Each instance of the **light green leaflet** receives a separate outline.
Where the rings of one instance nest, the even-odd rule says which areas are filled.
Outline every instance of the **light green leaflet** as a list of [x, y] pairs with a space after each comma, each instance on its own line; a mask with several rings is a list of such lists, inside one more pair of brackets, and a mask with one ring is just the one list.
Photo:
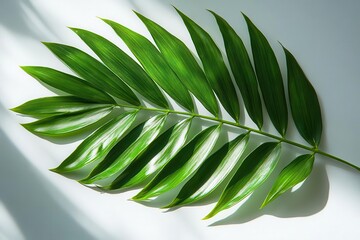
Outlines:
[[154, 178], [151, 182], [144, 187], [137, 195], [132, 198], [135, 200], [145, 200], [159, 195], [162, 193], [174, 188], [195, 171], [206, 158], [214, 146], [221, 130], [221, 125], [210, 127], [204, 130], [195, 137], [170, 160]]
[[311, 173], [314, 161], [314, 155], [306, 154], [307, 155], [302, 155], [298, 157], [282, 170], [267, 197], [262, 205], [263, 208], [265, 206], [286, 191], [291, 188], [305, 180], [309, 175]]
[[207, 219], [213, 216], [219, 212], [228, 208], [229, 208], [242, 200], [258, 188], [268, 177], [274, 169], [279, 159], [281, 147], [280, 143], [272, 142], [268, 142], [262, 144], [246, 157], [242, 164], [230, 181], [226, 187], [214, 209], [203, 219]]
[[30, 123], [22, 124], [25, 128], [31, 132], [42, 136], [57, 137], [63, 137], [75, 134], [79, 132], [85, 128], [93, 124], [102, 119], [110, 113], [114, 106], [106, 106], [93, 109], [76, 112], [54, 116], [46, 118]]
[[[175, 8], [189, 33], [197, 54], [193, 54], [181, 40], [147, 17], [136, 13], [152, 35], [156, 46], [143, 36], [114, 21], [103, 19], [125, 43], [136, 59], [102, 36], [79, 28], [71, 28], [97, 56], [99, 61], [80, 49], [57, 43], [44, 44], [74, 72], [76, 76], [45, 67], [22, 67], [26, 72], [62, 96], [52, 96], [32, 100], [12, 109], [18, 113], [39, 119], [22, 125], [30, 131], [44, 137], [84, 137], [85, 133], [93, 132], [53, 171], [73, 178], [84, 184], [93, 184], [105, 191], [138, 187], [143, 188], [132, 198], [137, 201], [149, 201], [160, 195], [183, 185], [180, 191], [166, 207], [174, 207], [192, 203], [222, 190], [214, 209], [204, 218], [209, 218], [243, 200], [259, 188], [271, 174], [280, 159], [282, 145], [292, 145], [308, 153], [297, 157], [282, 170], [264, 202], [263, 207], [297, 184], [306, 179], [311, 173], [316, 153], [340, 162], [360, 171], [360, 168], [342, 159], [319, 150], [322, 131], [322, 120], [320, 107], [316, 92], [293, 55], [284, 47], [289, 88], [285, 89], [278, 62], [267, 39], [248, 17], [244, 15], [251, 43], [252, 60], [242, 40], [244, 36], [239, 36], [226, 20], [213, 12], [227, 55], [222, 54], [212, 36], [202, 27], [179, 10]], [[286, 137], [289, 111], [299, 133], [309, 145], [295, 142]], [[212, 115], [198, 113], [192, 97], [196, 97]], [[260, 128], [270, 119], [280, 135], [270, 133]], [[246, 112], [259, 129], [245, 125], [239, 119], [246, 118]], [[261, 135], [265, 143], [255, 142], [247, 144], [252, 135]], [[167, 96], [173, 98], [182, 108], [169, 106]], [[225, 109], [234, 120], [223, 119], [221, 109]], [[267, 113], [262, 109], [261, 94]], [[244, 158], [243, 151], [252, 152]], [[229, 73], [228, 62], [234, 78]], [[247, 109], [241, 116], [240, 109]]]
[[97, 104], [80, 98], [69, 96], [57, 96], [53, 97], [48, 97], [36, 99], [27, 102], [15, 108], [11, 109], [13, 111], [22, 114], [30, 116], [43, 118], [58, 115], [78, 112], [90, 110], [97, 109], [104, 107], [110, 107], [110, 104]]
[[177, 196], [166, 208], [182, 205], [194, 202], [199, 200], [207, 196], [219, 186], [225, 179], [231, 171], [232, 171], [242, 155], [242, 154], [247, 146], [249, 135], [242, 134], [230, 142], [225, 144], [217, 151], [213, 154], [207, 159], [205, 161], [191, 179], [186, 183]]
[[71, 155], [67, 158], [56, 168], [51, 170], [60, 173], [62, 173], [76, 170], [94, 161], [100, 160], [107, 155], [107, 154], [114, 146], [117, 143], [124, 133], [131, 125], [134, 121], [136, 116], [136, 112], [128, 112], [130, 113], [125, 113], [115, 118], [104, 125], [91, 135], [82, 142]]
[[123, 144], [119, 144], [113, 148], [112, 152], [92, 171], [89, 176], [81, 181], [81, 183], [88, 184], [102, 179], [107, 178], [119, 172], [126, 167], [129, 163], [135, 159], [137, 155], [141, 154], [147, 147], [157, 136], [162, 128], [165, 122], [167, 115], [160, 114], [148, 120], [141, 129], [141, 133], [136, 137], [132, 136], [128, 138], [129, 134], [122, 140], [130, 144], [127, 148], [123, 147]]
[[176, 124], [170, 128], [155, 140], [151, 143], [144, 153], [138, 156], [111, 184], [107, 189], [117, 189], [122, 188], [131, 187], [138, 184], [142, 182], [155, 172], [160, 169], [178, 152], [185, 142], [188, 136], [189, 131], [192, 119], [186, 119]]

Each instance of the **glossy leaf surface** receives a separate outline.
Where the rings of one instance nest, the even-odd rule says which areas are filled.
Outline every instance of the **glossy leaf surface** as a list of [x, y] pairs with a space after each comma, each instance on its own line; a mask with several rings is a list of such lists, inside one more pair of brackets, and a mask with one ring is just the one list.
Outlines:
[[284, 136], [287, 130], [288, 118], [287, 108], [283, 83], [281, 72], [275, 55], [269, 43], [265, 37], [245, 14], [244, 17], [247, 23], [251, 41], [251, 44], [255, 67], [258, 80], [266, 108], [270, 118], [273, 124], [279, 133]]
[[183, 187], [180, 191], [176, 198], [166, 208], [191, 203], [197, 201], [205, 197], [215, 190], [225, 179], [234, 168], [240, 159], [248, 143], [249, 135], [242, 134], [230, 142], [223, 145], [219, 150], [212, 154], [209, 158], [205, 160], [196, 173], [192, 177]]
[[264, 207], [283, 193], [305, 180], [310, 174], [312, 170], [314, 161], [314, 155], [306, 154], [307, 155], [302, 155], [298, 157], [282, 170], [273, 186], [263, 204], [262, 203], [262, 207]]
[[100, 160], [104, 158], [117, 142], [118, 142], [125, 132], [131, 125], [134, 121], [136, 117], [136, 112], [128, 112], [130, 113], [125, 113], [111, 120], [96, 131], [91, 135], [84, 140], [69, 157], [64, 160], [58, 167], [51, 170], [60, 173], [62, 173], [76, 170], [92, 162]]
[[79, 132], [86, 127], [87, 127], [102, 119], [106, 116], [112, 111], [113, 107], [112, 106], [108, 107], [102, 107], [95, 109], [78, 112], [49, 117], [30, 123], [22, 124], [25, 128], [31, 132], [42, 136], [57, 137], [64, 137], [75, 134]]
[[206, 219], [211, 217], [223, 210], [229, 208], [242, 200], [258, 188], [268, 177], [274, 169], [279, 159], [281, 146], [279, 143], [273, 142], [268, 142], [262, 144], [247, 156], [240, 167], [230, 181], [226, 187], [219, 200], [214, 208], [205, 218]]
[[220, 133], [221, 125], [210, 127], [204, 130], [195, 137], [174, 156], [162, 169], [149, 184], [144, 187], [140, 193], [133, 197], [134, 200], [145, 200], [159, 195], [162, 193], [174, 188], [194, 172], [206, 158], [213, 148]]
[[179, 14], [183, 20], [189, 32], [194, 44], [198, 54], [202, 62], [206, 76], [209, 82], [223, 106], [233, 119], [237, 121], [239, 120], [240, 111], [239, 102], [236, 92], [229, 73], [227, 68], [222, 57], [222, 55], [219, 49], [213, 40], [208, 33], [197, 24], [180, 11], [176, 9]]
[[141, 124], [130, 133], [123, 138], [111, 151], [101, 163], [97, 166], [94, 169], [87, 178], [80, 181], [84, 184], [89, 184], [102, 179], [107, 178], [121, 171], [132, 161], [147, 148], [150, 143], [155, 139], [160, 132], [165, 122], [167, 115], [160, 114], [148, 120], [145, 124]]
[[12, 109], [11, 110], [18, 113], [30, 116], [37, 117], [43, 117], [41, 118], [48, 117], [58, 115], [78, 112], [101, 108], [104, 107], [110, 107], [110, 104], [96, 104], [80, 98], [71, 96], [56, 96], [52, 97], [48, 97], [36, 99], [27, 102], [19, 106]]
[[140, 183], [147, 179], [151, 175], [160, 169], [178, 152], [185, 142], [188, 136], [189, 131], [191, 124], [191, 119], [185, 119], [167, 130], [151, 143], [144, 153], [140, 155], [117, 177], [111, 184], [107, 189], [117, 189], [122, 188], [131, 187]]

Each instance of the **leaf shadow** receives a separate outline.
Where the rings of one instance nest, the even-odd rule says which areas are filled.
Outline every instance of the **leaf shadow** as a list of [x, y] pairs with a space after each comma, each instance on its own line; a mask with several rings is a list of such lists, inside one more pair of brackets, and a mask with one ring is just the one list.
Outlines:
[[[98, 226], [79, 209], [41, 173], [36, 169], [14, 144], [3, 129], [5, 127], [3, 122], [1, 122], [0, 131], [0, 137], [1, 141], [0, 148], [1, 155], [0, 180], [0, 203], [4, 205], [7, 211], [16, 224], [21, 235], [26, 237], [26, 239], [61, 239], [97, 239], [93, 232], [97, 232], [109, 237], [107, 233]], [[0, 114], [4, 119], [8, 113], [0, 102]]]
[[223, 219], [210, 224], [209, 226], [214, 226], [246, 223], [265, 215], [270, 215], [281, 218], [286, 218], [303, 217], [313, 215], [321, 211], [327, 204], [329, 193], [329, 182], [324, 163], [320, 163], [315, 165], [310, 177], [304, 182], [300, 188], [293, 192], [289, 192], [285, 193], [276, 200], [263, 209], [259, 209], [259, 208], [266, 197], [267, 192], [271, 187], [269, 181], [265, 184], [253, 194], [231, 215]]
[[45, 36], [56, 36], [52, 29], [45, 18], [38, 10], [30, 0], [11, 0], [1, 4], [0, 13], [0, 25], [2, 25], [11, 31], [15, 32], [22, 35], [37, 39], [41, 38]]

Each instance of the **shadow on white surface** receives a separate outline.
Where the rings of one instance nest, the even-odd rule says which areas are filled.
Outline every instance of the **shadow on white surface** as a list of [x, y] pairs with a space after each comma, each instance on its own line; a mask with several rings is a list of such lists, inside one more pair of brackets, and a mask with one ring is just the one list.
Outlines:
[[[52, 32], [51, 28], [41, 14], [33, 4], [31, 0], [13, 0], [9, 1], [5, 0], [0, 0], [0, 25], [2, 25], [11, 31], [14, 31], [19, 34], [38, 39], [43, 36], [40, 32], [45, 33], [49, 35], [56, 35]], [[39, 31], [38, 27], [39, 27], [43, 30]]]
[[[104, 232], [88, 219], [83, 222], [90, 225], [85, 227], [78, 222], [87, 218], [51, 183], [36, 169], [30, 164], [28, 159], [18, 150], [8, 138], [2, 128], [6, 126], [1, 126], [0, 131], [0, 151], [1, 155], [0, 160], [1, 164], [0, 173], [0, 201], [11, 217], [13, 222], [17, 225], [17, 228], [26, 239], [96, 239], [87, 228], [96, 229], [99, 233]], [[0, 104], [0, 115], [2, 118], [9, 114], [5, 108]]]
[[209, 226], [215, 226], [231, 224], [238, 224], [245, 223], [265, 215], [270, 215], [282, 218], [304, 217], [318, 213], [325, 207], [328, 200], [329, 190], [329, 183], [326, 171], [323, 164], [319, 164], [315, 166], [311, 175], [303, 184], [300, 188], [293, 192], [287, 192], [271, 203], [265, 208], [261, 210], [259, 208], [266, 197], [267, 192], [271, 187], [268, 182], [246, 200], [233, 214], [226, 218], [213, 223]]

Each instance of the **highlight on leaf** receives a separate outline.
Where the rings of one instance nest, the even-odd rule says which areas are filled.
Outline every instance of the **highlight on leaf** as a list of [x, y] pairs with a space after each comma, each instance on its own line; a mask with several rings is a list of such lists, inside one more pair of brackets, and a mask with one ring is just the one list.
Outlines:
[[[132, 199], [136, 201], [149, 201], [174, 189], [180, 189], [164, 208], [187, 205], [208, 197], [218, 190], [222, 192], [213, 209], [204, 219], [210, 218], [242, 201], [264, 184], [281, 160], [281, 150], [288, 144], [308, 152], [297, 157], [282, 170], [261, 207], [265, 207], [285, 192], [306, 179], [312, 171], [316, 154], [341, 162], [360, 171], [359, 167], [339, 158], [319, 150], [323, 128], [320, 106], [316, 92], [294, 56], [284, 47], [286, 61], [288, 90], [285, 91], [278, 61], [266, 37], [244, 13], [251, 44], [252, 60], [241, 38], [224, 18], [211, 11], [217, 23], [226, 54], [222, 54], [221, 49], [206, 30], [179, 10], [175, 9], [186, 26], [197, 53], [192, 53], [182, 40], [146, 16], [136, 13], [149, 31], [156, 45], [145, 37], [112, 20], [102, 19], [127, 46], [134, 55], [136, 60], [115, 44], [103, 37], [86, 29], [70, 28], [99, 57], [99, 61], [84, 51], [65, 44], [53, 43], [44, 43], [48, 49], [73, 71], [74, 75], [46, 67], [36, 66], [22, 66], [24, 71], [61, 95], [34, 99], [12, 109], [14, 112], [38, 119], [33, 122], [22, 124], [26, 129], [35, 134], [49, 138], [72, 136], [84, 136], [84, 132], [90, 133], [67, 158], [51, 171], [70, 177], [69, 173], [82, 184], [93, 185], [105, 191], [122, 190], [137, 187], [142, 188]], [[286, 137], [289, 111], [300, 136], [310, 145], [298, 143]], [[199, 114], [193, 101], [193, 95], [212, 115]], [[258, 129], [242, 124], [239, 119], [247, 113]], [[279, 135], [261, 129], [265, 121], [271, 121]], [[170, 106], [167, 99], [164, 92], [184, 109]], [[255, 135], [263, 136], [264, 141], [248, 143]], [[222, 118], [222, 109], [228, 112], [232, 120]], [[267, 114], [263, 110], [260, 95], [263, 99]], [[243, 102], [246, 112], [239, 113]], [[235, 136], [229, 135], [229, 126]]]

